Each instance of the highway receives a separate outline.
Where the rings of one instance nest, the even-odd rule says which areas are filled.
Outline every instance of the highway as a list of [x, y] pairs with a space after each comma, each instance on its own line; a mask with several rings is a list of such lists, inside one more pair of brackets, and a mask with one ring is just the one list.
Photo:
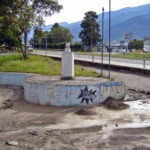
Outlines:
[[[143, 60], [129, 59], [117, 58], [111, 57], [111, 59], [110, 64], [113, 65], [118, 66], [122, 66], [134, 68], [140, 68], [148, 70], [150, 70], [150, 61], [145, 61], [145, 69], [144, 66], [144, 62]], [[80, 60], [84, 61], [89, 62], [101, 63], [101, 56], [94, 56], [94, 57], [87, 55], [79, 55], [75, 54], [75, 60]], [[61, 53], [63, 52], [59, 51], [49, 51], [41, 50], [35, 51], [35, 49], [33, 53], [35, 54], [47, 56], [56, 57], [61, 58]], [[108, 57], [104, 57], [103, 60], [103, 64], [109, 64], [109, 62]]]

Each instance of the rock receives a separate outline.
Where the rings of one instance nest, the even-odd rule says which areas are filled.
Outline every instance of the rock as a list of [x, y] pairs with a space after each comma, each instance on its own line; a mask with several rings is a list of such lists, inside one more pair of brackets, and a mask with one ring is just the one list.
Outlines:
[[125, 95], [123, 100], [127, 101], [127, 99], [128, 101], [130, 97], [128, 96], [130, 95], [125, 94], [127, 95]]
[[134, 99], [132, 97], [126, 94], [127, 95], [125, 95], [123, 100], [126, 101], [132, 101]]
[[146, 99], [146, 96], [144, 95], [142, 95], [142, 99]]
[[107, 127], [107, 124], [105, 124], [104, 127]]
[[103, 103], [104, 106], [109, 109], [116, 110], [121, 110], [129, 108], [129, 105], [122, 102], [123, 101], [116, 100], [116, 99], [112, 97], [108, 97]]
[[5, 109], [12, 108], [13, 104], [13, 102], [9, 99], [5, 99], [7, 100], [3, 100], [1, 109]]
[[76, 111], [75, 114], [80, 115], [91, 115], [96, 114], [94, 112], [88, 109], [80, 109]]
[[37, 131], [29, 131], [28, 134], [30, 134], [32, 136], [37, 136]]
[[6, 144], [9, 145], [14, 146], [18, 146], [19, 142], [18, 144], [18, 141], [6, 141]]

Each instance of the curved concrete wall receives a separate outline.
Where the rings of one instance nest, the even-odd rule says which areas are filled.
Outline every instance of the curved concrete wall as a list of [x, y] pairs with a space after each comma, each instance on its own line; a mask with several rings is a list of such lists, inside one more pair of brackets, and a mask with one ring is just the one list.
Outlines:
[[33, 74], [21, 73], [17, 73], [13, 72], [15, 73], [10, 72], [12, 73], [4, 72], [0, 72], [0, 84], [3, 85], [11, 85], [24, 86], [24, 83], [26, 79], [27, 78], [33, 75]]
[[89, 85], [89, 80], [87, 79], [86, 83], [88, 84], [79, 82], [81, 83], [76, 84], [74, 80], [72, 81], [68, 81], [71, 83], [67, 83], [67, 81], [51, 81], [53, 80], [47, 78], [47, 79], [43, 77], [41, 81], [40, 78], [41, 78], [39, 75], [39, 79], [34, 77], [28, 78], [24, 84], [24, 96], [27, 101], [38, 104], [44, 105], [65, 106], [81, 106], [101, 103], [106, 100], [109, 96], [111, 96], [115, 98], [120, 99], [124, 97], [126, 90], [123, 82], [104, 82], [100, 83], [98, 80], [98, 82], [94, 82], [90, 84]]
[[[87, 79], [87, 84], [81, 81], [77, 84], [71, 83], [73, 81], [64, 81], [65, 83], [60, 82], [52, 81], [50, 76], [46, 76], [46, 80], [42, 75], [29, 74], [19, 73], [2, 73], [1, 71], [0, 76], [0, 84], [3, 85], [12, 85], [23, 86], [24, 88], [24, 97], [28, 102], [44, 105], [65, 106], [72, 106], [87, 105], [101, 103], [106, 100], [107, 97], [111, 96], [115, 98], [120, 99], [124, 97], [126, 91], [125, 86], [123, 82], [92, 82]], [[43, 78], [40, 81], [39, 78]], [[69, 84], [66, 82], [70, 82]]]

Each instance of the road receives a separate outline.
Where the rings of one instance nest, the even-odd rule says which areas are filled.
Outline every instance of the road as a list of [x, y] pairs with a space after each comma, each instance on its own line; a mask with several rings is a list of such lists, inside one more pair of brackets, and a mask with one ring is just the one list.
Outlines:
[[[142, 60], [129, 59], [117, 58], [111, 57], [111, 64], [117, 66], [122, 66], [134, 68], [144, 68], [144, 61]], [[91, 62], [101, 63], [101, 56], [92, 56], [94, 57], [87, 55], [79, 55], [75, 54], [75, 60], [81, 60]], [[61, 58], [61, 53], [63, 52], [59, 51], [51, 51], [37, 50], [39, 51], [34, 51], [34, 54], [45, 55], [55, 57]], [[150, 61], [146, 61], [145, 64], [145, 69], [150, 70]], [[108, 57], [104, 57], [104, 59], [103, 63], [105, 64], [109, 64]]]

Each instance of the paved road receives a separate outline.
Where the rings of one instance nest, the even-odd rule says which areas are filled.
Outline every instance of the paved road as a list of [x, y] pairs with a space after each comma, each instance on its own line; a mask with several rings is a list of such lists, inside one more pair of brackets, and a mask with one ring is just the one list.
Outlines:
[[[111, 63], [112, 65], [121, 66], [126, 66], [136, 68], [144, 68], [144, 64], [143, 60], [127, 59], [119, 58], [115, 58], [111, 57]], [[79, 55], [75, 54], [75, 60], [81, 60], [90, 62], [94, 62], [101, 63], [101, 56], [97, 57], [99, 56], [94, 56], [94, 57], [86, 55]], [[58, 57], [60, 58], [61, 57], [61, 53], [63, 52], [57, 51], [58, 52], [46, 51], [34, 51], [34, 53], [42, 55], [52, 56], [54, 57]], [[150, 61], [146, 61], [145, 65], [145, 69], [150, 70]], [[104, 61], [103, 62], [104, 64], [108, 64], [109, 63], [108, 58], [109, 57], [104, 57]]]

